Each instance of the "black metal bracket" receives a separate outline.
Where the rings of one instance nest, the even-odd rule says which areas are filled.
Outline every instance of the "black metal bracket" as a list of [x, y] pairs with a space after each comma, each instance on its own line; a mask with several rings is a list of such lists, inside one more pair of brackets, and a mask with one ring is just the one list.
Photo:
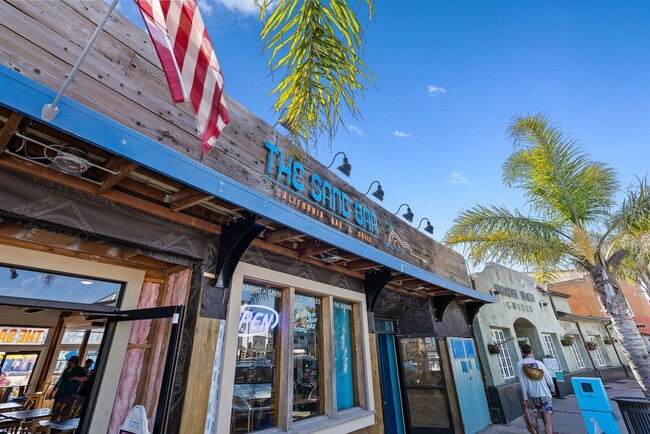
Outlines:
[[487, 303], [483, 301], [478, 301], [476, 302], [468, 302], [464, 304], [467, 318], [468, 320], [468, 324], [471, 326], [475, 317], [478, 313], [479, 309], [484, 305]]
[[233, 274], [243, 254], [257, 236], [264, 230], [264, 226], [257, 223], [254, 215], [249, 213], [222, 226], [222, 231], [218, 241], [217, 254], [215, 262], [214, 275], [211, 284], [207, 281], [202, 287], [201, 316], [219, 319], [225, 319], [230, 295], [230, 286]]
[[383, 267], [380, 269], [365, 271], [364, 290], [366, 296], [367, 308], [368, 312], [374, 312], [375, 305], [379, 295], [383, 289], [393, 278], [390, 268]]
[[434, 311], [434, 318], [436, 322], [441, 322], [445, 311], [449, 304], [455, 300], [456, 296], [454, 295], [441, 295], [437, 296], [431, 297]]
[[254, 215], [249, 213], [222, 226], [222, 231], [219, 240], [217, 259], [215, 270], [215, 276], [214, 286], [218, 288], [228, 288], [231, 282], [232, 276], [236, 267], [245, 251], [256, 237], [264, 230], [264, 226], [257, 223]]

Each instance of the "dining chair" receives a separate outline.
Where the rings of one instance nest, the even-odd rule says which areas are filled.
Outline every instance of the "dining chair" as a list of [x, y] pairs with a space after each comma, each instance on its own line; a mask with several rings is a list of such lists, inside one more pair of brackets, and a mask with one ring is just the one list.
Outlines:
[[51, 434], [51, 426], [46, 426], [40, 425], [36, 420], [32, 420], [27, 422], [22, 422], [20, 434]]
[[34, 408], [35, 401], [31, 399], [27, 398], [23, 403], [23, 404], [20, 410], [29, 410], [33, 408]]
[[7, 433], [8, 434], [21, 434], [21, 422], [19, 421], [3, 421], [1, 422], [0, 423], [0, 432], [3, 431]]

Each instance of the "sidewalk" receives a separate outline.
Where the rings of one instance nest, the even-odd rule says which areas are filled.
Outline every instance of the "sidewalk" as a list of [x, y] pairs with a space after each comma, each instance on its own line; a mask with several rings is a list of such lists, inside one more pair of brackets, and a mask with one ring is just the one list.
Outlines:
[[[553, 401], [554, 412], [553, 417], [554, 432], [558, 434], [587, 434], [587, 430], [578, 406], [577, 400], [574, 395], [570, 395], [563, 399], [557, 399]], [[634, 379], [627, 379], [605, 384], [605, 388], [609, 397], [624, 397], [622, 396], [642, 397], [643, 393]], [[508, 424], [502, 425], [494, 424], [478, 432], [481, 434], [508, 434], [512, 433], [521, 434], [528, 434], [523, 418], [524, 417], [520, 417]], [[622, 420], [618, 421], [621, 434], [629, 434]], [[620, 415], [617, 404], [610, 399], [614, 412]], [[543, 424], [540, 416], [538, 419], [539, 426], [543, 433]]]

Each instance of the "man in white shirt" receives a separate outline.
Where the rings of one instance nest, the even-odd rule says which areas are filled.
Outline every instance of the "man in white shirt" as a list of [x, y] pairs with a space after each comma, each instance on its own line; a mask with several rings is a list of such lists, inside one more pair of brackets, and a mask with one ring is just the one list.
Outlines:
[[531, 346], [525, 343], [521, 348], [524, 359], [518, 362], [517, 366], [523, 397], [523, 403], [526, 408], [532, 408], [530, 403], [541, 413], [545, 428], [547, 434], [553, 434], [552, 421], [552, 396], [555, 396], [555, 387], [553, 382], [553, 378], [545, 366], [541, 361], [535, 360]]

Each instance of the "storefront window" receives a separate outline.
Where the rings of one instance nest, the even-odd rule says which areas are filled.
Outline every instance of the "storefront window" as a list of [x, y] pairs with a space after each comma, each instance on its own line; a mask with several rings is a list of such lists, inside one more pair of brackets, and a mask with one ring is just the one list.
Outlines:
[[4, 385], [19, 386], [25, 386], [29, 383], [32, 372], [36, 364], [39, 354], [38, 352], [10, 352], [6, 353], [0, 353], [0, 369], [5, 375]]
[[[304, 421], [307, 427], [316, 422], [312, 418], [326, 414], [338, 420], [337, 412], [360, 407], [366, 410], [373, 398], [366, 393], [365, 380], [369, 374], [357, 375], [360, 368], [368, 367], [367, 345], [356, 333], [356, 313], [363, 315], [360, 305], [365, 295], [332, 287], [332, 293], [323, 290], [316, 293], [307, 281], [305, 286], [296, 285], [297, 278], [288, 275], [288, 282], [280, 284], [259, 282], [268, 276], [252, 276], [243, 281], [240, 308], [238, 324], [231, 314], [225, 346], [236, 352], [236, 364], [224, 366], [225, 379], [234, 373], [233, 404], [226, 409], [231, 412], [230, 433], [246, 433], [273, 428], [278, 431], [298, 429]], [[359, 364], [359, 356], [367, 363]], [[235, 328], [239, 331], [235, 342]], [[325, 365], [327, 360], [332, 360], [332, 364]], [[370, 413], [359, 417], [371, 417]], [[223, 404], [227, 397], [221, 396]]]
[[277, 390], [275, 378], [276, 372], [276, 360], [278, 312], [282, 293], [277, 289], [246, 282], [243, 287], [238, 333], [238, 340], [232, 411], [231, 432], [251, 432], [276, 426], [276, 408], [275, 403]]
[[293, 344], [294, 364], [293, 421], [299, 420], [322, 413], [319, 396], [319, 368], [321, 337], [321, 299], [310, 295], [296, 293], [294, 299], [294, 340]]
[[336, 301], [334, 303], [334, 345], [336, 385], [336, 394], [337, 410], [342, 410], [351, 408], [355, 405], [354, 392], [353, 360], [352, 345], [351, 341], [352, 333], [352, 318], [353, 304]]

